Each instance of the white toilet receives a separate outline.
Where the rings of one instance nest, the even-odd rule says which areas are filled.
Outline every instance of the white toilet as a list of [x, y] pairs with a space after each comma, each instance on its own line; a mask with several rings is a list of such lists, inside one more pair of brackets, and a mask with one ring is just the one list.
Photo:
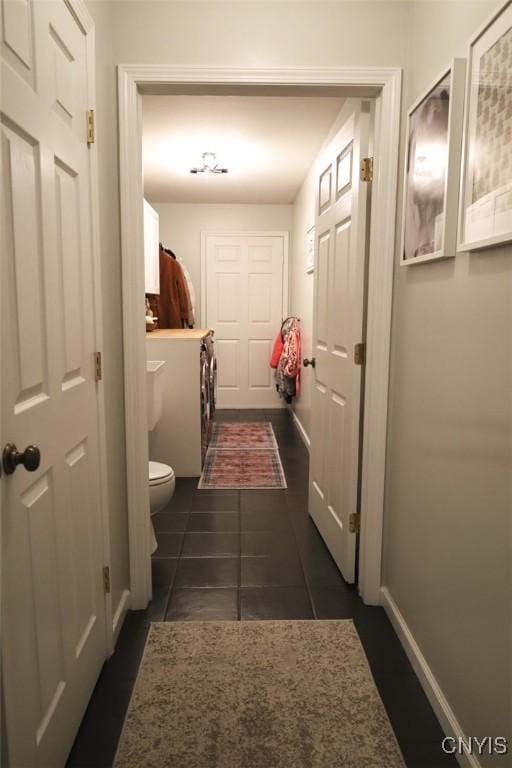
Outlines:
[[164, 509], [170, 501], [174, 493], [175, 487], [175, 476], [174, 471], [170, 466], [158, 462], [150, 461], [149, 466], [150, 507], [150, 513], [152, 515]]
[[[175, 474], [173, 468], [165, 464], [154, 461], [149, 461], [148, 473], [150, 502], [150, 515], [157, 513], [165, 508], [172, 499], [175, 489]], [[165, 361], [147, 361], [147, 411], [148, 433], [154, 429], [161, 415], [163, 398], [163, 381], [162, 374]], [[157, 545], [152, 524], [151, 526], [152, 546], [152, 552], [156, 551]]]

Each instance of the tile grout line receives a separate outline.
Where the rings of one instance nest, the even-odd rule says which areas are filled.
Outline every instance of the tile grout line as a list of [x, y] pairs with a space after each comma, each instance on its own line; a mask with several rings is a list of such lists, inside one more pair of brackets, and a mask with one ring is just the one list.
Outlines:
[[[167, 621], [167, 616], [171, 601], [171, 598], [175, 590], [176, 577], [180, 563], [181, 557], [183, 550], [185, 540], [186, 530], [183, 533], [180, 547], [179, 552], [177, 556], [177, 563], [169, 589], [165, 610], [164, 617], [164, 621]], [[190, 509], [189, 507], [186, 529], [187, 528], [191, 512], [191, 507]], [[190, 500], [190, 507], [191, 506], [193, 494]]]
[[[305, 566], [304, 565], [302, 553], [300, 548], [291, 507], [291, 502], [287, 493], [286, 498], [286, 505], [288, 518], [292, 529], [292, 535], [293, 535], [298, 556], [305, 583], [308, 596], [311, 606], [314, 620], [318, 620], [318, 617], [315, 602], [312, 594], [311, 587]], [[309, 512], [307, 512], [308, 516]]]

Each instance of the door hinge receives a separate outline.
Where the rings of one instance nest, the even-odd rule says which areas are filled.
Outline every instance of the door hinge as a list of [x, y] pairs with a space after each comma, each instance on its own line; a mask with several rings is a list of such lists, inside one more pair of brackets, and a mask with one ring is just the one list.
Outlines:
[[102, 380], [102, 352], [96, 352], [94, 358], [95, 356], [95, 379], [97, 382]]
[[366, 361], [366, 343], [357, 343], [354, 348], [354, 363], [357, 365], [364, 365]]
[[360, 533], [360, 513], [351, 513], [349, 517], [349, 531], [352, 533]]
[[369, 157], [370, 158], [364, 158], [361, 160], [360, 173], [360, 180], [364, 182], [373, 182], [373, 158]]
[[86, 124], [87, 128], [86, 132], [87, 136], [87, 145], [89, 146], [95, 143], [95, 123], [94, 110], [88, 110], [86, 114]]
[[109, 566], [104, 566], [103, 569], [103, 576], [104, 592], [108, 595], [111, 591], [110, 574], [110, 570]]

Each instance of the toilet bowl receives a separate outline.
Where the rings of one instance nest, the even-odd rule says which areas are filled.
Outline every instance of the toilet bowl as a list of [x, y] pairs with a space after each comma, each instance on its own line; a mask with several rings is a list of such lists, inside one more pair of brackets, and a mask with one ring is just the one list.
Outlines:
[[170, 466], [158, 462], [150, 461], [149, 466], [150, 511], [152, 515], [164, 509], [172, 498], [175, 488], [175, 475], [173, 470]]
[[[175, 489], [175, 472], [170, 466], [159, 462], [149, 461], [148, 472], [150, 507], [150, 516], [155, 514], [166, 508], [173, 496]], [[162, 414], [163, 402], [163, 391], [164, 381], [162, 375], [165, 365], [165, 361], [154, 361], [148, 360], [146, 364], [147, 382], [146, 392], [147, 396], [147, 425], [149, 434], [154, 430]], [[158, 546], [152, 521], [150, 517], [151, 554], [155, 552]]]

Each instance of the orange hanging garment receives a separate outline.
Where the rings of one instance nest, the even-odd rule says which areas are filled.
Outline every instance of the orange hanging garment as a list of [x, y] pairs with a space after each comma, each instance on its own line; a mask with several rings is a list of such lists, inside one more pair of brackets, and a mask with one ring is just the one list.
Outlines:
[[160, 248], [160, 292], [157, 303], [156, 310], [159, 328], [183, 328], [188, 319], [190, 311], [190, 302], [182, 269], [178, 262]]

